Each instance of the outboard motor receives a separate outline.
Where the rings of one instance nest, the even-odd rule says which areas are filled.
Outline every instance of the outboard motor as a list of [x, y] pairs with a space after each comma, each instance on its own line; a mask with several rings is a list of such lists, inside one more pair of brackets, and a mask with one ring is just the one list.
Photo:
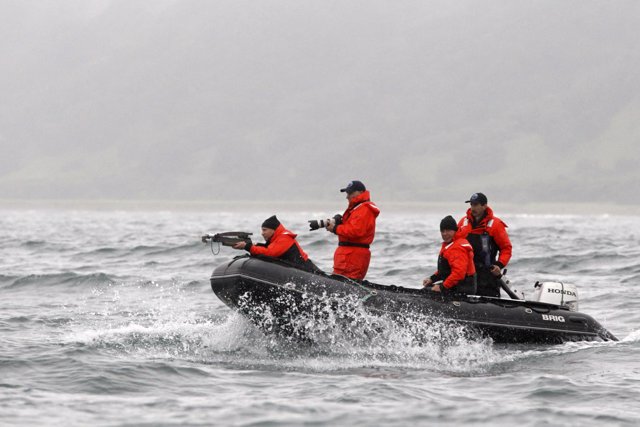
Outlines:
[[558, 305], [566, 307], [571, 311], [578, 311], [578, 295], [577, 286], [573, 284], [569, 284], [561, 282], [536, 282], [534, 286], [535, 290], [534, 297], [534, 301]]

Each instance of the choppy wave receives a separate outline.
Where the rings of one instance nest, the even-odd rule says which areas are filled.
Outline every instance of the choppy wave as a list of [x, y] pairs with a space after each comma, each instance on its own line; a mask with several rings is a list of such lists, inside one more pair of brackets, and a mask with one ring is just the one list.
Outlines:
[[37, 288], [62, 286], [66, 287], [71, 286], [78, 286], [114, 283], [120, 279], [116, 276], [112, 276], [100, 272], [88, 274], [81, 274], [69, 272], [68, 273], [46, 274], [32, 274], [25, 276], [0, 276], [0, 288], [11, 289], [19, 289], [35, 287]]
[[[5, 425], [102, 425], [150, 424], [209, 425], [216, 419], [229, 425], [288, 424], [348, 425], [467, 424], [572, 425], [637, 424], [640, 413], [633, 403], [640, 400], [640, 372], [636, 367], [640, 341], [640, 296], [634, 291], [640, 276], [640, 235], [628, 230], [640, 230], [640, 218], [625, 217], [603, 222], [601, 217], [525, 215], [505, 216], [515, 249], [508, 275], [516, 288], [530, 294], [535, 280], [560, 280], [578, 284], [581, 308], [619, 337], [619, 342], [582, 342], [557, 345], [499, 345], [426, 317], [386, 318], [367, 313], [355, 300], [341, 300], [342, 310], [299, 319], [293, 339], [265, 332], [269, 325], [257, 326], [216, 299], [207, 280], [214, 266], [239, 253], [224, 247], [216, 258], [198, 238], [204, 232], [242, 229], [258, 234], [258, 224], [272, 213], [224, 214], [35, 211], [10, 213], [0, 219], [0, 254], [5, 264], [0, 279], [0, 335], [0, 401]], [[368, 279], [376, 282], [417, 287], [434, 270], [439, 246], [438, 215], [382, 214]], [[299, 235], [299, 241], [318, 265], [329, 271], [335, 243], [331, 234], [306, 231], [309, 212], [282, 212], [277, 216]]]

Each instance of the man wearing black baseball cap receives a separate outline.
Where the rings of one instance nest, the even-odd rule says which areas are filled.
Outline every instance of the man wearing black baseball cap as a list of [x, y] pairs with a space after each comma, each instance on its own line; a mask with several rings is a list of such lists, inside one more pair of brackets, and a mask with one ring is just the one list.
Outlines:
[[328, 221], [326, 229], [336, 234], [339, 240], [338, 247], [334, 254], [334, 264], [333, 273], [357, 280], [363, 280], [366, 275], [370, 261], [371, 253], [369, 248], [375, 237], [375, 231], [376, 219], [380, 212], [379, 208], [371, 201], [369, 192], [361, 181], [353, 180], [348, 183], [346, 187], [339, 190], [345, 192], [348, 202], [348, 206], [342, 217], [341, 221]]
[[500, 297], [500, 285], [498, 281], [501, 275], [501, 270], [506, 267], [512, 255], [512, 246], [506, 229], [507, 225], [500, 219], [494, 215], [493, 211], [488, 205], [488, 200], [485, 194], [478, 192], [473, 194], [465, 203], [470, 203], [470, 207], [467, 211], [466, 216], [459, 221], [458, 226], [457, 238], [466, 238], [473, 247], [474, 255], [474, 262], [477, 274], [477, 290], [479, 295]]
[[475, 193], [471, 195], [470, 200], [465, 201], [465, 203], [480, 204], [478, 205], [486, 206], [488, 202], [487, 196], [482, 193]]
[[355, 181], [350, 181], [345, 188], [340, 189], [340, 192], [345, 192], [348, 194], [352, 194], [356, 192], [362, 192], [366, 191], [366, 189], [364, 185], [361, 181], [353, 180]]

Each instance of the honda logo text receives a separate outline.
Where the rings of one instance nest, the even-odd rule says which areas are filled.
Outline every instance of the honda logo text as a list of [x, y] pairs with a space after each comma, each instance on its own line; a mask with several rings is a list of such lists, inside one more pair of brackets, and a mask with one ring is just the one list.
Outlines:
[[568, 295], [575, 297], [577, 297], [576, 293], [568, 290], [563, 290], [556, 288], [547, 288], [547, 292], [550, 293], [554, 293]]

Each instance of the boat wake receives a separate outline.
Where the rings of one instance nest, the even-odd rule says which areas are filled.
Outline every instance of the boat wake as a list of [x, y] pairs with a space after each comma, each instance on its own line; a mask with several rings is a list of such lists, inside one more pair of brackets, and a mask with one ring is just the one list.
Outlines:
[[[117, 291], [117, 297], [105, 302], [100, 312], [84, 313], [82, 324], [91, 326], [67, 334], [63, 341], [78, 344], [87, 351], [108, 352], [118, 358], [168, 358], [247, 369], [283, 369], [334, 372], [360, 368], [373, 369], [388, 367], [426, 369], [460, 374], [484, 372], [500, 359], [490, 339], [478, 339], [463, 327], [444, 323], [424, 315], [408, 314], [401, 319], [375, 315], [365, 309], [357, 298], [350, 296], [342, 298], [326, 297], [324, 304], [314, 305], [315, 313], [295, 318], [295, 322], [286, 325], [297, 333], [285, 336], [272, 332], [283, 325], [280, 318], [268, 312], [270, 307], [265, 306], [260, 314], [262, 324], [256, 325], [238, 312], [211, 316], [192, 311], [181, 311], [188, 303], [170, 306], [171, 295], [167, 293], [165, 303], [148, 301], [133, 311], [127, 293]], [[175, 288], [176, 297], [184, 298], [182, 292]], [[93, 319], [88, 323], [87, 314]]]
[[640, 342], [640, 329], [633, 331], [627, 336], [622, 339], [621, 342], [625, 343], [634, 342]]
[[[328, 315], [321, 321], [313, 318], [299, 319], [293, 327], [314, 333], [305, 333], [305, 341], [288, 336], [265, 332], [265, 326], [256, 326], [238, 313], [231, 314], [225, 323], [217, 326], [217, 333], [210, 335], [208, 343], [213, 359], [225, 352], [234, 357], [234, 363], [257, 369], [283, 369], [325, 372], [342, 372], [357, 369], [377, 369], [390, 367], [404, 369], [423, 369], [463, 374], [485, 372], [499, 357], [490, 339], [475, 339], [463, 328], [453, 328], [431, 319], [409, 319], [403, 324], [391, 319], [372, 315], [361, 307], [349, 312], [349, 316]], [[278, 320], [267, 315], [263, 321], [269, 325], [277, 324]], [[239, 353], [244, 357], [238, 360]]]
[[[198, 364], [224, 366], [233, 369], [287, 370], [337, 373], [364, 370], [368, 373], [389, 368], [404, 370], [423, 370], [458, 376], [490, 374], [527, 361], [639, 341], [640, 331], [635, 331], [620, 342], [572, 342], [559, 345], [495, 345], [490, 338], [482, 338], [463, 326], [441, 321], [436, 317], [414, 312], [391, 316], [372, 312], [364, 306], [362, 299], [353, 295], [324, 297], [295, 316], [285, 311], [299, 309], [282, 295], [278, 305], [285, 308], [284, 312], [272, 313], [270, 304], [256, 305], [249, 294], [244, 297], [238, 311], [231, 312], [222, 307], [212, 314], [209, 307], [198, 308], [190, 298], [199, 296], [194, 290], [185, 291], [186, 284], [175, 284], [162, 288], [157, 299], [139, 300], [135, 293], [122, 291], [131, 288], [133, 284], [91, 290], [91, 297], [99, 297], [100, 309], [79, 305], [73, 307], [71, 329], [62, 340], [88, 351], [107, 352], [115, 357], [130, 359], [178, 359]], [[244, 303], [257, 315], [250, 319], [242, 313]], [[277, 333], [286, 327], [288, 334]]]

